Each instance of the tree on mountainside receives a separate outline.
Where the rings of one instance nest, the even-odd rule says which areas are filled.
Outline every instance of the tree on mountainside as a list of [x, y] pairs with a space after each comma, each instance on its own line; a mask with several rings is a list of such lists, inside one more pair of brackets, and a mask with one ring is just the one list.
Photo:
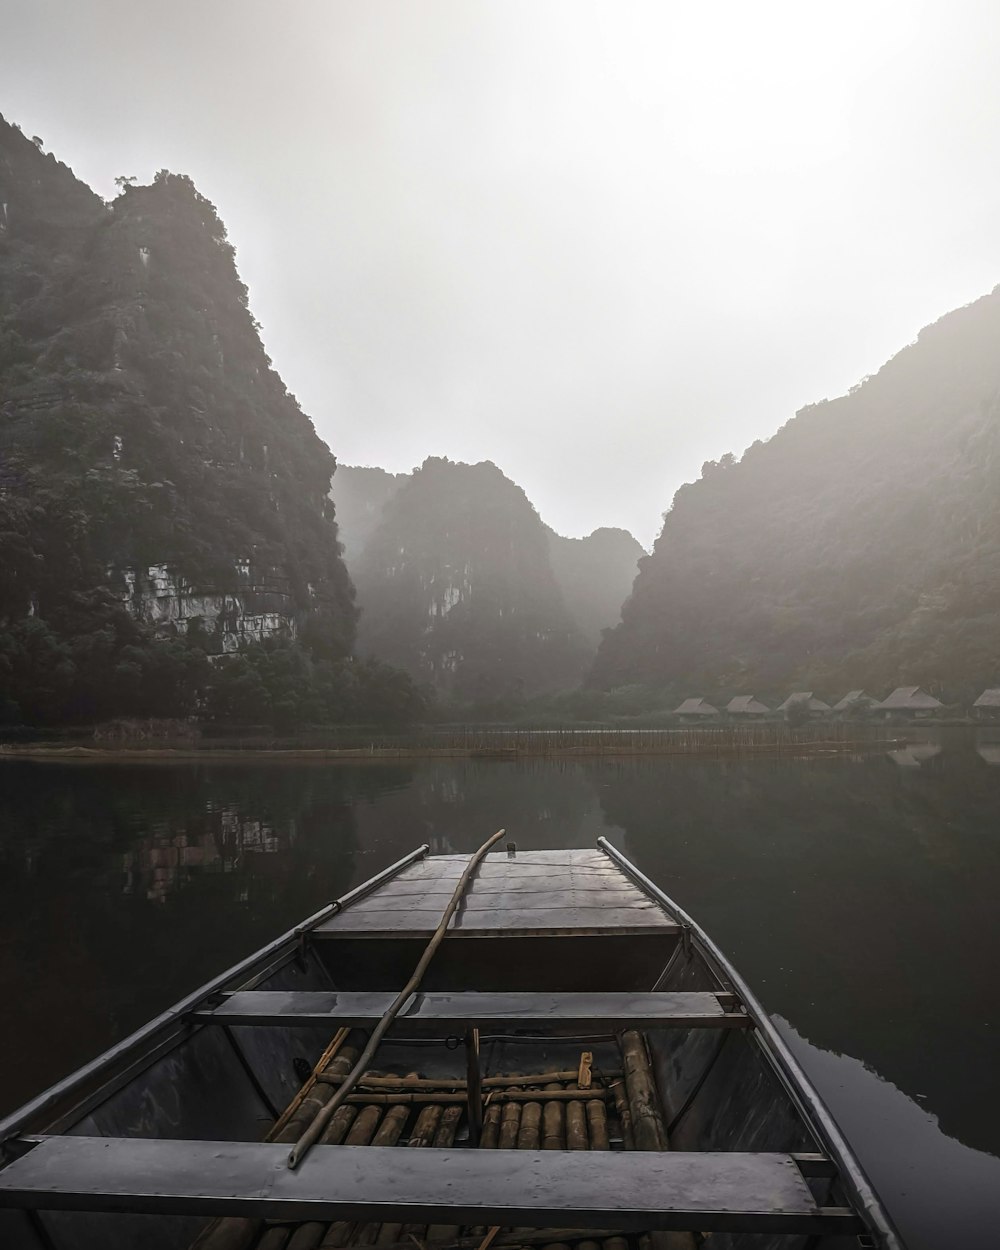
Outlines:
[[732, 688], [781, 691], [791, 685], [834, 691], [854, 687], [886, 691], [899, 684], [920, 684], [968, 702], [1000, 668], [1000, 360], [1000, 290], [943, 318], [847, 396], [804, 409], [769, 440], [704, 466], [702, 479], [678, 489], [651, 557], [643, 563], [619, 625], [605, 637], [588, 681], [604, 690], [638, 682], [680, 697], [693, 687], [709, 695]]
[[[280, 645], [260, 660], [238, 658], [234, 667], [257, 669], [268, 699], [243, 702], [257, 714], [264, 703], [281, 718], [293, 704], [304, 715], [413, 715], [420, 705], [401, 675], [395, 693], [391, 676], [350, 662], [357, 616], [328, 492], [336, 461], [274, 369], [265, 353], [220, 215], [187, 176], [160, 169], [152, 186], [139, 186], [131, 175], [116, 180], [122, 193], [110, 208], [61, 165], [0, 118], [0, 201], [7, 207], [0, 253], [0, 712], [9, 722], [76, 723], [120, 715], [180, 717], [200, 713], [217, 683], [213, 658], [250, 638], [273, 635]], [[188, 625], [191, 608], [212, 618]]]

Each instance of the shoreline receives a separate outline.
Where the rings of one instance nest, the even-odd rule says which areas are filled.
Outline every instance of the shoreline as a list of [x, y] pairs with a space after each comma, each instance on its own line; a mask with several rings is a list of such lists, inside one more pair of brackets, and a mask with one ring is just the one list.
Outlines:
[[603, 746], [599, 744], [526, 748], [516, 746], [476, 747], [423, 747], [291, 748], [57, 746], [45, 744], [0, 744], [0, 760], [80, 763], [209, 762], [389, 762], [403, 760], [448, 759], [472, 759], [519, 760], [548, 758], [579, 759], [685, 756], [706, 757], [744, 755], [839, 755], [891, 749], [906, 743], [906, 738], [889, 738], [850, 740], [820, 739], [806, 741], [676, 744]]

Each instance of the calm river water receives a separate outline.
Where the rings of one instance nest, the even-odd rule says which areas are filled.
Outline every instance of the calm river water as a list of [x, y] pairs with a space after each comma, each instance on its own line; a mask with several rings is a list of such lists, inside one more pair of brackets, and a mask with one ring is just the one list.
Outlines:
[[431, 761], [412, 764], [70, 764], [5, 762], [0, 768], [0, 1112], [11, 1109], [231, 963], [423, 841], [437, 852], [470, 851], [502, 824], [523, 848], [589, 846], [604, 833], [709, 930], [757, 990], [849, 1137], [913, 1250], [1000, 1245], [1000, 836], [1000, 729], [979, 734], [954, 732], [904, 751], [825, 759], [635, 759], [580, 762]]

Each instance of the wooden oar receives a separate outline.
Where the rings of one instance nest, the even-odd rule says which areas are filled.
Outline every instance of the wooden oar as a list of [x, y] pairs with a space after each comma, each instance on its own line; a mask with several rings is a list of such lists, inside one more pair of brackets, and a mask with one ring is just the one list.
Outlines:
[[372, 1031], [367, 1045], [350, 1073], [295, 1144], [289, 1154], [287, 1164], [290, 1169], [296, 1168], [319, 1137], [336, 1110], [348, 1097], [368, 1067], [380, 1043], [398, 1014], [417, 990], [434, 955], [444, 939], [449, 924], [479, 864], [489, 850], [505, 834], [502, 828], [483, 844], [471, 858], [462, 875], [438, 925], [409, 980]]

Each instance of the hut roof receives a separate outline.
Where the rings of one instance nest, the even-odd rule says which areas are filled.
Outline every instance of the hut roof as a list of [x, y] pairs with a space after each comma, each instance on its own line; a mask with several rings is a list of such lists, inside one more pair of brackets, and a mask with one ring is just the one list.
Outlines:
[[1000, 688], [986, 688], [972, 706], [979, 707], [1000, 708]]
[[702, 697], [693, 697], [684, 700], [675, 710], [675, 714], [687, 714], [710, 715], [718, 714], [718, 709], [709, 703]]
[[882, 710], [923, 710], [941, 708], [943, 704], [917, 686], [911, 687], [897, 687], [878, 707]]
[[871, 705], [876, 705], [879, 701], [873, 697], [866, 694], [863, 689], [859, 689], [850, 691], [839, 701], [833, 706], [833, 711], [843, 711], [847, 709], [849, 705], [859, 700]]
[[727, 706], [727, 711], [731, 713], [742, 714], [752, 713], [757, 714], [766, 713], [770, 710], [751, 695], [735, 696]]
[[777, 711], [788, 711], [791, 705], [805, 704], [809, 711], [827, 711], [831, 710], [828, 704], [814, 696], [813, 692], [794, 692], [778, 707]]

